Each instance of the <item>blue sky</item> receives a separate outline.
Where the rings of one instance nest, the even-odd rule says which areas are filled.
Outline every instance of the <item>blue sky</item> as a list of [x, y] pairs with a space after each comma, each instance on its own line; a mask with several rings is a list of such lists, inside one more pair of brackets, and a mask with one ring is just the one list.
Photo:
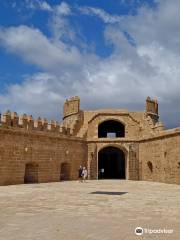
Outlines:
[[87, 109], [106, 108], [127, 108], [132, 111], [144, 111], [145, 100], [148, 95], [159, 100], [161, 118], [168, 127], [174, 127], [179, 125], [180, 110], [178, 105], [180, 100], [179, 94], [180, 80], [180, 72], [179, 68], [180, 58], [180, 35], [179, 16], [180, 2], [176, 0], [113, 0], [109, 1], [101, 0], [79, 0], [75, 1], [69, 0], [65, 1], [55, 0], [8, 0], [0, 2], [0, 111], [8, 109], [22, 113], [27, 113], [59, 120], [62, 116], [59, 109], [63, 107], [64, 99], [77, 94], [81, 97], [82, 108]]

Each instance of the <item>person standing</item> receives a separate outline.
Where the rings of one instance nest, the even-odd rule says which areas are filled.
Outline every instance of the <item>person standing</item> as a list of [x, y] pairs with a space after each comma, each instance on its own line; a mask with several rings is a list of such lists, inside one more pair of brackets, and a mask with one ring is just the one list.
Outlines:
[[104, 178], [104, 168], [103, 168], [99, 171], [101, 171], [101, 178]]
[[79, 182], [82, 182], [83, 174], [83, 169], [81, 165], [78, 170], [78, 178]]
[[83, 177], [83, 182], [85, 182], [87, 178], [88, 174], [86, 167], [83, 167], [82, 175]]

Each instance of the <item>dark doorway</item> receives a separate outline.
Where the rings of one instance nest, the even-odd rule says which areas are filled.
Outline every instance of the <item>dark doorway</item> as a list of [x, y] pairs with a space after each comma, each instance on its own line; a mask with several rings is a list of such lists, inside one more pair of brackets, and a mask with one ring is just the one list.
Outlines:
[[100, 124], [99, 123], [98, 130], [98, 138], [108, 138], [106, 137], [110, 138], [125, 137], [125, 128], [123, 124], [118, 121], [112, 120], [109, 120], [105, 121]]
[[118, 148], [114, 147], [106, 147], [99, 151], [98, 156], [98, 178], [101, 179], [124, 179], [126, 178], [125, 171], [125, 155], [123, 151]]
[[60, 176], [60, 180], [70, 180], [70, 172], [71, 168], [69, 163], [62, 163], [61, 165]]
[[25, 168], [24, 183], [38, 183], [38, 164], [33, 163], [29, 163], [27, 164], [26, 164]]

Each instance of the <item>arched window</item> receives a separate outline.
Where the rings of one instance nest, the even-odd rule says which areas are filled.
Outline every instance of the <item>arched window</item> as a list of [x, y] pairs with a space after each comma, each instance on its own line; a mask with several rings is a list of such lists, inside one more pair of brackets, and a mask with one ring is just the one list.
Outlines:
[[121, 123], [118, 121], [112, 120], [108, 120], [106, 121], [105, 121], [99, 124], [98, 129], [98, 138], [112, 138], [125, 137], [125, 126]]

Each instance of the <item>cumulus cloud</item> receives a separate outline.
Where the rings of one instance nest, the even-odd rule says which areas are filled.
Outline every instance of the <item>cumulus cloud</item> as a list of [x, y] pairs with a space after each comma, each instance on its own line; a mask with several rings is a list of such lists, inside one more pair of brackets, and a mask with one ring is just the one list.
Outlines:
[[71, 65], [75, 66], [81, 63], [81, 56], [77, 48], [67, 45], [60, 41], [55, 43], [53, 40], [47, 38], [40, 30], [26, 26], [20, 26], [16, 27], [2, 28], [0, 30], [0, 43], [5, 46], [7, 50], [16, 54], [22, 57], [26, 61], [39, 67], [46, 70], [55, 71], [60, 69], [60, 67], [73, 66]]
[[[34, 113], [35, 117], [42, 116], [51, 118], [52, 116], [58, 119], [60, 117], [60, 113], [57, 108], [53, 107], [56, 105], [58, 106], [64, 100], [62, 96], [65, 91], [65, 87], [62, 82], [58, 81], [57, 77], [49, 73], [38, 73], [31, 76], [25, 76], [23, 84], [13, 84], [9, 86], [6, 96], [1, 95], [0, 98], [1, 105], [4, 105], [2, 110], [13, 109], [21, 113], [27, 113], [31, 114]], [[45, 105], [46, 107], [41, 108]]]
[[157, 42], [161, 45], [175, 52], [180, 50], [179, 46], [180, 42], [180, 24], [179, 26], [180, 18], [179, 12], [178, 10], [180, 6], [180, 2], [178, 0], [174, 0], [170, 1], [166, 0], [165, 1], [159, 0], [158, 3], [159, 3], [155, 9], [151, 9], [146, 7], [141, 7], [138, 12], [136, 16], [128, 16], [121, 21], [121, 26], [132, 34], [140, 46], [141, 45], [148, 44], [153, 42]]
[[[180, 29], [179, 20], [180, 16], [177, 10], [180, 6], [179, 0], [158, 0], [157, 8], [142, 7], [138, 10], [136, 15], [123, 17], [119, 16], [112, 16], [101, 9], [95, 10], [85, 6], [82, 11], [87, 14], [99, 16], [106, 24], [104, 34], [104, 40], [113, 46], [113, 50], [110, 56], [105, 58], [100, 58], [94, 51], [94, 54], [84, 54], [78, 48], [63, 41], [64, 35], [72, 41], [77, 41], [70, 33], [76, 32], [71, 27], [69, 21], [66, 25], [70, 27], [70, 32], [64, 31], [65, 22], [57, 21], [58, 37], [48, 38], [41, 32], [37, 29], [24, 26], [0, 29], [0, 43], [9, 51], [19, 55], [26, 61], [39, 67], [41, 72], [25, 78], [22, 84], [10, 85], [6, 94], [0, 96], [0, 102], [1, 108], [10, 108], [22, 112], [31, 112], [37, 115], [53, 116], [59, 118], [57, 110], [67, 96], [78, 95], [82, 98], [82, 107], [91, 109], [96, 108], [108, 107], [128, 108], [131, 110], [138, 110], [143, 111], [145, 103], [145, 99], [148, 95], [158, 98], [160, 103], [160, 111], [162, 118], [169, 127], [179, 125], [179, 120], [180, 114], [178, 105], [180, 101], [179, 88], [180, 90], [180, 59], [179, 50]], [[63, 1], [59, 15], [61, 17], [55, 19], [65, 20], [68, 15], [72, 13], [72, 9]], [[130, 43], [130, 37], [134, 40], [135, 44]]]

